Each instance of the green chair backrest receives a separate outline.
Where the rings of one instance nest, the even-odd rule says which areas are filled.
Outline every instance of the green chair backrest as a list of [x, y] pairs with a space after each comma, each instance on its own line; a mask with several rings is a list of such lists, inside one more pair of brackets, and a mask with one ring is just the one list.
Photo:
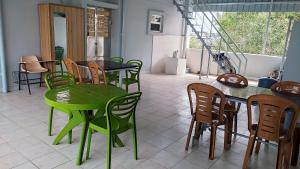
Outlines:
[[67, 72], [53, 72], [46, 74], [46, 75], [44, 79], [48, 88], [48, 90], [53, 89], [59, 87], [74, 85], [76, 84], [76, 83], [75, 79], [73, 75]]
[[55, 59], [61, 62], [62, 58], [63, 60], [64, 48], [60, 46], [55, 46]]
[[124, 59], [121, 57], [111, 57], [110, 60], [114, 62], [121, 63], [123, 63]]
[[140, 70], [141, 70], [143, 63], [141, 60], [130, 60], [126, 63], [130, 65], [134, 65], [137, 67], [133, 68], [130, 69], [126, 71], [129, 73], [130, 73], [130, 77], [127, 78], [135, 79], [139, 79]]
[[106, 106], [106, 110], [107, 116], [106, 114], [107, 122], [107, 129], [111, 130], [111, 122], [113, 119], [126, 120], [129, 122], [129, 118], [130, 120], [131, 118], [135, 119], [135, 113], [137, 104], [140, 99], [142, 93], [140, 92], [134, 92], [136, 93], [125, 94], [127, 95], [116, 97], [114, 98], [109, 101]]

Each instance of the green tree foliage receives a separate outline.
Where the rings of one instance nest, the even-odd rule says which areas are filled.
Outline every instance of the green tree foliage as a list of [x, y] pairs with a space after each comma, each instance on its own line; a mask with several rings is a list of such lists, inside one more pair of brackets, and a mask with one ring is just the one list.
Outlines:
[[[237, 45], [243, 53], [262, 54], [264, 40], [266, 36], [266, 29], [267, 25], [268, 13], [264, 13], [262, 12], [258, 13], [242, 12], [238, 13], [228, 12], [229, 13], [224, 13], [218, 19], [220, 23], [229, 35]], [[284, 48], [289, 19], [289, 17], [293, 17], [295, 19], [300, 19], [300, 14], [296, 13], [278, 13], [273, 12], [271, 16], [268, 36], [266, 49], [264, 54], [271, 55], [275, 55], [282, 56], [284, 53]], [[191, 37], [190, 42], [190, 48], [201, 48], [201, 44], [196, 37]], [[220, 48], [225, 51], [225, 44]]]
[[[219, 21], [224, 28], [229, 34], [233, 40], [237, 43], [242, 52], [247, 53], [262, 54], [263, 44], [265, 36], [267, 24], [268, 13], [224, 13], [219, 19]], [[268, 36], [266, 49], [264, 54], [273, 55], [283, 55], [284, 51], [284, 47], [288, 25], [289, 17], [299, 18], [299, 14], [293, 13], [272, 13], [270, 20], [269, 32]]]
[[193, 36], [190, 38], [190, 42], [189, 47], [192, 48], [197, 49], [201, 49], [201, 44], [197, 38], [198, 37]]

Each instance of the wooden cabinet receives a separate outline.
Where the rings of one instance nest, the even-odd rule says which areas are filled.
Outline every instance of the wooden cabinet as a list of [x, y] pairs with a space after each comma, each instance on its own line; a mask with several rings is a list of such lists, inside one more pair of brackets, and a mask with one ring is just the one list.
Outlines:
[[[54, 13], [61, 13], [65, 15], [66, 19], [66, 34], [67, 34], [66, 38], [67, 47], [66, 56], [71, 59], [76, 61], [85, 60], [85, 25], [84, 27], [85, 19], [84, 8], [66, 6], [62, 5], [54, 4], [39, 4], [38, 6], [40, 26], [40, 40], [41, 56], [43, 60], [55, 60], [55, 49], [54, 26]], [[55, 71], [55, 64], [47, 66], [51, 71]]]

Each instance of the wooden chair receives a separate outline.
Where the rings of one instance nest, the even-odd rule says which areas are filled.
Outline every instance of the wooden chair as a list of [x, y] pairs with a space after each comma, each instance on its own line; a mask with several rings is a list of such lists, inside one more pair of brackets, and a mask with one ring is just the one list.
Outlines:
[[291, 161], [291, 165], [293, 166], [297, 166], [297, 164], [299, 156], [300, 140], [300, 128], [299, 126], [295, 128], [293, 139], [293, 147]]
[[[253, 150], [254, 145], [257, 138], [261, 139], [265, 139], [270, 141], [274, 141], [278, 143], [278, 149], [276, 169], [286, 168], [285, 169], [289, 168], [289, 163], [291, 154], [292, 146], [292, 136], [294, 131], [297, 118], [299, 111], [296, 105], [292, 102], [278, 96], [266, 95], [255, 95], [250, 97], [247, 101], [248, 121], [248, 128], [250, 132], [249, 140], [246, 153], [244, 159], [243, 165], [243, 169], [248, 168], [248, 162]], [[259, 117], [258, 124], [254, 124], [252, 118], [252, 109], [253, 102], [257, 104], [260, 112]], [[287, 122], [284, 120], [288, 120], [288, 126], [283, 125]], [[260, 141], [256, 143], [260, 146]], [[258, 151], [255, 152], [258, 153]]]
[[[281, 93], [297, 95], [300, 96], [300, 83], [295, 82], [291, 81], [281, 81], [283, 82], [279, 82], [272, 85], [271, 89], [272, 91]], [[300, 126], [297, 126], [294, 133], [293, 142], [293, 148], [291, 160], [291, 165], [296, 166], [298, 161], [300, 144]]]
[[[92, 78], [92, 83], [95, 84], [102, 84], [106, 85], [108, 84], [105, 71], [103, 68], [94, 61], [89, 61], [88, 65]], [[99, 77], [102, 76], [101, 78]]]
[[[45, 61], [39, 61], [37, 57], [38, 56], [23, 56], [20, 58], [19, 67], [18, 80], [19, 90], [21, 90], [21, 87], [22, 81], [26, 81], [26, 83], [28, 87], [29, 94], [31, 94], [30, 84], [35, 84], [39, 83], [41, 88], [42, 84], [42, 79], [43, 73], [48, 72], [48, 69], [45, 68], [41, 66], [41, 63]], [[29, 74], [40, 74], [40, 77], [38, 78], [33, 79], [29, 79]], [[22, 80], [21, 75], [21, 74], [25, 74], [25, 76], [26, 80]], [[37, 82], [32, 82], [30, 81], [35, 81], [33, 80], [40, 80]]]
[[217, 81], [219, 81], [219, 82], [229, 86], [240, 88], [247, 87], [248, 85], [248, 80], [243, 76], [238, 74], [232, 73], [227, 73], [223, 74], [217, 77]]
[[[237, 88], [243, 88], [248, 86], [248, 79], [243, 76], [238, 74], [230, 73], [226, 73], [217, 77], [217, 81], [226, 85], [229, 86]], [[237, 125], [238, 113], [240, 109], [241, 103], [237, 103], [232, 101], [228, 101], [225, 105], [225, 111], [227, 114], [227, 115], [229, 122], [229, 131], [232, 132], [233, 124], [234, 124], [234, 132], [237, 133]], [[230, 145], [231, 144], [232, 136], [231, 132], [230, 134], [228, 139]]]
[[300, 97], [300, 83], [295, 82], [291, 81], [282, 81], [277, 83], [276, 83], [271, 86], [271, 90], [276, 92], [292, 94], [299, 95]]
[[67, 69], [67, 71], [73, 75], [74, 75], [75, 78], [77, 83], [91, 83], [91, 82], [88, 78], [82, 77], [83, 74], [78, 65], [73, 60], [68, 58], [64, 58], [63, 61]]
[[[224, 148], [228, 150], [228, 127], [226, 115], [224, 114], [225, 100], [225, 96], [221, 91], [216, 88], [206, 84], [198, 83], [193, 83], [188, 85], [187, 90], [189, 98], [191, 112], [192, 118], [189, 130], [185, 149], [188, 150], [190, 140], [193, 128], [196, 122], [195, 131], [195, 138], [199, 139], [201, 128], [203, 124], [209, 124], [211, 127], [210, 150], [209, 151], [209, 159], [212, 160], [214, 159], [214, 154], [216, 138], [216, 132], [218, 126], [225, 125], [224, 144]], [[195, 94], [195, 108], [194, 110], [193, 103], [192, 94]], [[218, 102], [218, 106], [215, 105], [216, 102]]]

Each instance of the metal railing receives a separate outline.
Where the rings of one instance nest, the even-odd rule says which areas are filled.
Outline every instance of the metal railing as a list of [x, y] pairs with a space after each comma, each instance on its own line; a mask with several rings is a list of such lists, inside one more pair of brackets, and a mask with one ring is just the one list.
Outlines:
[[[234, 59], [238, 61], [237, 64], [231, 57], [233, 56], [226, 56], [231, 58], [232, 63], [237, 69], [239, 74], [246, 74], [247, 64], [248, 60], [243, 53], [229, 35], [219, 22], [212, 12], [203, 0], [195, 0], [192, 2], [189, 0], [173, 0], [175, 4], [179, 11], [185, 19], [187, 23], [200, 41], [203, 45], [208, 51], [211, 57], [217, 53], [212, 50], [212, 42], [208, 43], [207, 41], [212, 39], [203, 36], [203, 26], [205, 26], [205, 18], [209, 22], [210, 26], [217, 32], [213, 34], [211, 30], [208, 37], [213, 37], [214, 40], [219, 39], [219, 49], [219, 54], [222, 46], [222, 44], [226, 46], [226, 51], [228, 54], [228, 50], [233, 53]], [[201, 20], [198, 13], [201, 13], [203, 17]], [[243, 73], [241, 70], [243, 64], [244, 68]], [[202, 20], [203, 23], [198, 22]], [[211, 18], [207, 15], [211, 15]], [[240, 52], [240, 55], [236, 54]]]

